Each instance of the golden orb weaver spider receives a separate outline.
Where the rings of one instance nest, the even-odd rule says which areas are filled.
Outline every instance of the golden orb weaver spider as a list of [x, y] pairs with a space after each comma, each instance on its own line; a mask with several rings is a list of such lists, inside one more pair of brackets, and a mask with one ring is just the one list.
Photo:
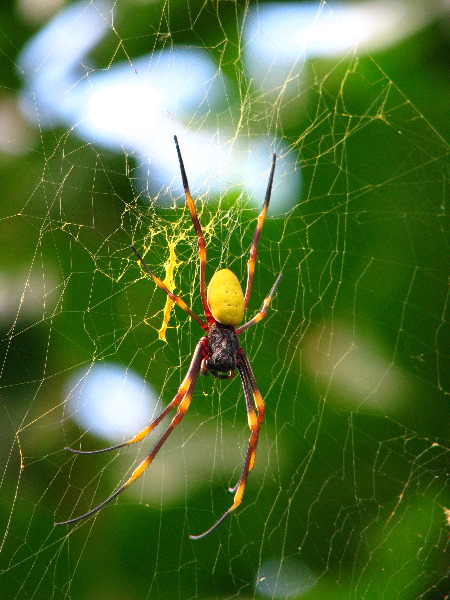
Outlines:
[[172, 431], [180, 422], [188, 409], [199, 373], [205, 374], [210, 373], [216, 378], [227, 379], [234, 376], [234, 369], [238, 370], [244, 391], [250, 434], [243, 470], [235, 486], [228, 490], [234, 494], [233, 504], [207, 531], [198, 535], [190, 535], [190, 539], [201, 539], [217, 528], [241, 503], [248, 475], [254, 465], [260, 428], [264, 418], [265, 406], [246, 354], [240, 346], [238, 336], [265, 316], [282, 276], [280, 273], [257, 314], [245, 324], [238, 326], [244, 316], [250, 297], [257, 255], [257, 246], [270, 201], [276, 161], [274, 153], [263, 208], [259, 214], [247, 264], [247, 280], [245, 297], [236, 276], [228, 269], [219, 270], [213, 276], [205, 292], [206, 250], [204, 238], [190, 191], [178, 140], [174, 137], [186, 200], [197, 236], [200, 266], [200, 291], [206, 322], [196, 315], [181, 298], [171, 292], [147, 265], [134, 246], [130, 246], [144, 269], [152, 278], [156, 285], [164, 291], [171, 299], [194, 319], [206, 333], [200, 340], [195, 348], [189, 369], [175, 396], [165, 409], [148, 425], [128, 441], [104, 449], [87, 451], [70, 448], [64, 449], [76, 454], [95, 454], [121, 448], [142, 440], [155, 428], [172, 409], [177, 408], [176, 413], [165, 431], [146, 457], [134, 470], [128, 480], [104, 501], [84, 514], [54, 525], [71, 524], [94, 514], [115, 498], [146, 470]]

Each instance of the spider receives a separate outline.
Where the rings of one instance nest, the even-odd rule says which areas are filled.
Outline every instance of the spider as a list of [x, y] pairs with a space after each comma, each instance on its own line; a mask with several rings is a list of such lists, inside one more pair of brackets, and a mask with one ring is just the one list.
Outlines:
[[121, 448], [142, 440], [155, 428], [172, 409], [176, 408], [176, 413], [165, 431], [146, 457], [134, 470], [128, 480], [99, 505], [84, 514], [54, 525], [68, 525], [95, 514], [123, 491], [147, 469], [174, 428], [179, 424], [189, 407], [199, 373], [205, 374], [209, 373], [219, 379], [233, 378], [235, 369], [239, 371], [245, 398], [250, 436], [242, 472], [235, 486], [228, 490], [234, 494], [233, 504], [208, 530], [198, 535], [190, 535], [190, 539], [200, 539], [210, 534], [241, 504], [249, 472], [254, 465], [260, 428], [264, 418], [265, 407], [248, 359], [238, 340], [239, 335], [264, 317], [282, 277], [280, 273], [257, 314], [244, 324], [239, 326], [249, 303], [257, 255], [257, 247], [271, 197], [276, 158], [274, 153], [263, 207], [258, 217], [247, 264], [247, 280], [245, 297], [236, 276], [228, 268], [216, 271], [205, 291], [206, 251], [205, 242], [191, 194], [177, 137], [174, 137], [186, 200], [197, 236], [200, 267], [200, 290], [206, 323], [192, 311], [182, 299], [171, 292], [147, 265], [134, 246], [130, 246], [143, 268], [152, 278], [156, 285], [160, 288], [199, 325], [206, 333], [196, 345], [189, 369], [175, 396], [165, 409], [148, 425], [128, 441], [101, 450], [81, 450], [68, 447], [64, 449], [76, 454], [95, 454]]

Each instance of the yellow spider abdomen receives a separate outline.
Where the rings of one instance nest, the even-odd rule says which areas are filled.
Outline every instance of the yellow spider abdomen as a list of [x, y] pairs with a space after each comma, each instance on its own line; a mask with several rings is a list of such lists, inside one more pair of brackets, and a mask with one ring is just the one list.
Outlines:
[[207, 291], [207, 299], [212, 314], [215, 320], [225, 325], [237, 326], [242, 321], [244, 314], [244, 296], [239, 281], [234, 273], [228, 269], [223, 269], [216, 272], [211, 279]]

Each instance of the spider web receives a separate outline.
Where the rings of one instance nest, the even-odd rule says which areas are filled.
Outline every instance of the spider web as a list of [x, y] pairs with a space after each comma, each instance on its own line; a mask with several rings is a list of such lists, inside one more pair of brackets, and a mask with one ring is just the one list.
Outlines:
[[[269, 598], [434, 599], [447, 597], [448, 495], [448, 268], [447, 207], [448, 147], [443, 137], [446, 81], [439, 2], [423, 17], [419, 3], [409, 3], [408, 18], [357, 45], [347, 17], [378, 15], [391, 3], [296, 3], [280, 19], [268, 9], [285, 4], [192, 1], [156, 3], [78, 3], [61, 9], [55, 20], [29, 26], [40, 15], [22, 2], [3, 31], [3, 56], [7, 58], [0, 111], [2, 167], [0, 306], [3, 336], [1, 365], [0, 512], [1, 598], [15, 599], [162, 598]], [[260, 241], [249, 314], [256, 313], [280, 271], [284, 274], [267, 318], [241, 336], [267, 407], [256, 460], [240, 508], [207, 539], [192, 542], [187, 536], [207, 530], [233, 501], [228, 491], [240, 474], [249, 435], [240, 381], [200, 377], [188, 412], [144, 475], [97, 515], [74, 526], [54, 528], [53, 523], [87, 512], [111, 494], [164, 431], [161, 426], [143, 443], [111, 453], [87, 456], [66, 453], [63, 447], [100, 448], [128, 439], [170, 402], [186, 372], [201, 330], [183, 311], [172, 307], [140, 268], [129, 247], [134, 243], [152, 269], [200, 315], [197, 240], [183, 198], [172, 134], [177, 133], [208, 250], [207, 279], [217, 268], [230, 267], [244, 282], [249, 248], [267, 183], [272, 151], [278, 156], [272, 204]], [[77, 47], [76, 24], [92, 36]], [[305, 27], [301, 44], [291, 37], [296, 30]], [[383, 17], [395, 23], [397, 5]], [[323, 48], [336, 35], [335, 47]], [[71, 63], [64, 73], [59, 60]]]

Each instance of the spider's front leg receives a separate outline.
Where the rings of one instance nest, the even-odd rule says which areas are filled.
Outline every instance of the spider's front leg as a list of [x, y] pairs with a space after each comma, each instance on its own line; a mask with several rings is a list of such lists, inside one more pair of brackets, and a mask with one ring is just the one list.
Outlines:
[[249, 361], [243, 350], [240, 348], [237, 354], [236, 366], [240, 375], [244, 391], [248, 418], [249, 427], [251, 431], [245, 460], [241, 475], [237, 483], [230, 491], [234, 492], [234, 500], [232, 505], [213, 526], [203, 533], [198, 535], [189, 535], [190, 539], [200, 539], [207, 536], [213, 531], [241, 504], [249, 472], [253, 468], [255, 460], [260, 428], [264, 419], [265, 407], [263, 400], [256, 383]]
[[[170, 410], [176, 406], [177, 410], [169, 425], [146, 457], [133, 471], [130, 477], [114, 492], [105, 500], [97, 506], [85, 513], [65, 521], [54, 523], [55, 526], [66, 525], [79, 521], [96, 513], [115, 498], [144, 473], [144, 472], [150, 465], [162, 446], [173, 430], [180, 422], [184, 416], [189, 406], [203, 359], [207, 354], [207, 347], [208, 341], [205, 335], [197, 344], [189, 369], [176, 395], [172, 401], [154, 421], [133, 438], [124, 444], [101, 450], [100, 452], [122, 447], [124, 445], [138, 441], [147, 435], [160, 421]], [[70, 448], [71, 452], [80, 453]]]

